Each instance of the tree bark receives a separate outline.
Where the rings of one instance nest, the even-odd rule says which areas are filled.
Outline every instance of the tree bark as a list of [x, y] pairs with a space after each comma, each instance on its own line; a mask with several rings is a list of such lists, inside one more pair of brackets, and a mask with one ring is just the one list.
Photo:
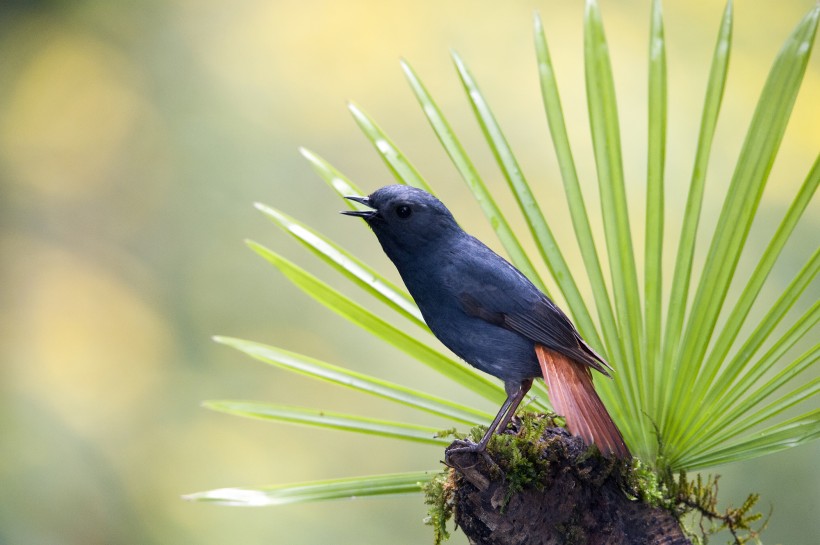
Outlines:
[[[690, 545], [674, 515], [667, 511], [630, 498], [623, 492], [623, 465], [589, 453], [581, 440], [571, 436], [562, 428], [547, 428], [535, 450], [541, 458], [537, 482], [527, 484], [518, 491], [512, 491], [510, 484], [515, 478], [508, 462], [499, 454], [462, 452], [447, 455], [446, 461], [455, 472], [453, 502], [456, 522], [473, 545]], [[464, 445], [456, 440], [450, 447]]]

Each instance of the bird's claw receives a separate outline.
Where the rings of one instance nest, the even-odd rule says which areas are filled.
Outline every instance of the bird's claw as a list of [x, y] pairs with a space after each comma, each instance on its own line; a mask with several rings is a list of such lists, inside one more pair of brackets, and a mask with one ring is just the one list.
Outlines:
[[459, 443], [462, 445], [448, 447], [445, 451], [445, 464], [453, 468], [453, 464], [450, 462], [452, 454], [463, 454], [467, 453], [480, 454], [489, 465], [494, 465], [491, 458], [486, 451], [486, 444], [479, 443], [475, 443], [465, 440], [459, 440], [453, 443]]
[[[461, 464], [451, 462], [452, 454], [462, 454], [469, 453], [477, 455], [482, 459], [488, 468], [493, 471], [498, 467], [497, 465], [486, 449], [486, 443], [474, 443], [467, 441], [459, 441], [464, 446], [452, 446], [445, 450], [445, 465], [456, 468], [464, 472], [478, 464], [478, 460], [474, 458], [461, 459]], [[471, 465], [463, 465], [468, 459]]]
[[447, 448], [445, 452], [448, 454], [465, 453], [475, 453], [484, 451], [483, 445], [465, 440], [459, 440], [453, 443], [460, 443], [464, 446], [451, 446]]

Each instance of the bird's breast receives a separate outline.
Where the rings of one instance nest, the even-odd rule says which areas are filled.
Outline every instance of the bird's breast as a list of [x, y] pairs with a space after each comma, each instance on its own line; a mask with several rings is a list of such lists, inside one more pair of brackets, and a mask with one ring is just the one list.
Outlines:
[[540, 370], [534, 351], [534, 343], [518, 334], [466, 313], [457, 297], [449, 290], [440, 290], [426, 289], [422, 293], [413, 294], [426, 322], [436, 337], [448, 348], [467, 363], [485, 372], [504, 380], [521, 381], [525, 379], [539, 376]]

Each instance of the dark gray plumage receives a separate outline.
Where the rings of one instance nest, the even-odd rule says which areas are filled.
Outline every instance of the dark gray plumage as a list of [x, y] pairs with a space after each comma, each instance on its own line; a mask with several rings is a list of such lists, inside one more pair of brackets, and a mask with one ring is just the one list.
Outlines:
[[[535, 378], [544, 375], [552, 389], [565, 389], [550, 395], [556, 410], [563, 409], [566, 417], [571, 432], [574, 426], [588, 442], [596, 442], [602, 450], [628, 457], [628, 450], [592, 387], [589, 367], [608, 375], [608, 364], [585, 343], [567, 316], [517, 269], [481, 242], [461, 229], [449, 211], [437, 198], [417, 188], [395, 185], [381, 188], [367, 197], [347, 197], [373, 209], [342, 213], [364, 218], [376, 235], [384, 251], [394, 263], [432, 332], [450, 349], [469, 364], [504, 381], [508, 398], [486, 435], [479, 444], [466, 448], [482, 451], [495, 428], [504, 429]], [[598, 418], [594, 413], [602, 411], [605, 422], [569, 422]], [[549, 378], [545, 371], [553, 364], [559, 365]], [[565, 369], [565, 361], [577, 369]], [[577, 399], [588, 397], [589, 389], [594, 399]]]

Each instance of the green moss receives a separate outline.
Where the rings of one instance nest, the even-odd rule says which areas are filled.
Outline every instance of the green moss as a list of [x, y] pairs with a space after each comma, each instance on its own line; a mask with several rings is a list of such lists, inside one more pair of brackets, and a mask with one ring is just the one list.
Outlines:
[[507, 487], [503, 505], [505, 507], [513, 495], [527, 488], [532, 487], [543, 489], [549, 467], [549, 457], [544, 455], [550, 444], [541, 440], [546, 428], [555, 426], [555, 422], [551, 416], [524, 412], [521, 416], [521, 424], [516, 434], [500, 434], [493, 437], [488, 446], [488, 453], [496, 462], [506, 477]]
[[674, 501], [670, 492], [667, 480], [663, 478], [651, 467], [635, 457], [624, 470], [624, 490], [630, 497], [653, 506], [673, 510]]
[[423, 491], [425, 498], [425, 503], [428, 507], [428, 516], [424, 519], [425, 524], [433, 528], [435, 545], [439, 545], [448, 539], [450, 535], [447, 529], [447, 523], [453, 515], [453, 501], [454, 487], [452, 470], [448, 469], [437, 475], [429, 482], [423, 485]]

